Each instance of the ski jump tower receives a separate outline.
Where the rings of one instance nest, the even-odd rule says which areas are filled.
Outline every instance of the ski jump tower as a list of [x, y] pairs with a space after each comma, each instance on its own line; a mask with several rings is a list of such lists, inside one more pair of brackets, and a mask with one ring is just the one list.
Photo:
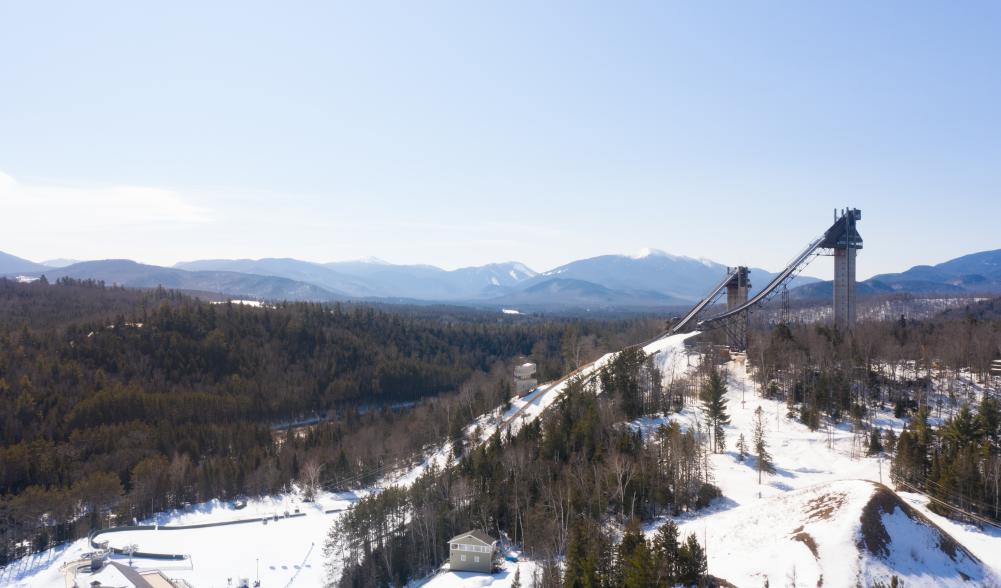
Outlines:
[[[731, 277], [726, 284], [727, 302], [727, 311], [735, 309], [747, 303], [749, 289], [751, 285], [749, 278], [750, 269], [744, 265], [736, 268], [728, 268], [728, 273]], [[733, 320], [724, 322], [724, 327], [727, 334], [728, 345], [731, 349], [741, 351], [746, 350], [747, 340], [747, 331], [749, 318], [748, 313], [742, 313]]]
[[[863, 243], [855, 224], [862, 219], [861, 212], [858, 208], [847, 208], [834, 212], [834, 222], [823, 235], [814, 239], [780, 272], [764, 288], [750, 296], [749, 270], [746, 266], [729, 267], [725, 276], [685, 315], [676, 319], [668, 330], [668, 334], [687, 332], [695, 328], [702, 330], [721, 327], [725, 330], [730, 348], [737, 351], [746, 349], [749, 314], [753, 307], [764, 302], [798, 274], [812, 259], [821, 254], [820, 250], [831, 250], [835, 259], [835, 270], [833, 296], [835, 325], [842, 332], [852, 330], [855, 321], [856, 260], [857, 250], [862, 249]], [[727, 296], [726, 311], [699, 321], [701, 314], [716, 304], [725, 289]]]
[[862, 217], [859, 208], [842, 209], [840, 214], [835, 210], [835, 222], [825, 233], [819, 247], [833, 250], [834, 261], [833, 306], [834, 322], [837, 329], [844, 332], [852, 329], [855, 321], [856, 259], [857, 251], [863, 247], [863, 241], [856, 228], [856, 224]]

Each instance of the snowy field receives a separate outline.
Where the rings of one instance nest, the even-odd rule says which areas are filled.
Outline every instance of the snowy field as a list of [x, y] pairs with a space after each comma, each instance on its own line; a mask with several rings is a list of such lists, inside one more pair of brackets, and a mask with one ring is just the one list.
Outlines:
[[[234, 587], [239, 578], [257, 579], [257, 569], [263, 586], [294, 586], [313, 587], [323, 585], [324, 573], [323, 543], [336, 513], [327, 514], [323, 511], [347, 508], [357, 497], [352, 494], [327, 494], [314, 503], [301, 503], [290, 497], [273, 497], [250, 501], [244, 509], [235, 510], [230, 503], [213, 502], [199, 505], [188, 511], [176, 511], [159, 515], [155, 523], [161, 525], [185, 525], [279, 516], [265, 524], [258, 522], [185, 530], [128, 531], [108, 534], [97, 539], [107, 539], [113, 547], [123, 547], [134, 543], [141, 550], [159, 553], [177, 553], [191, 556], [185, 561], [133, 560], [137, 569], [157, 568], [169, 577], [187, 580], [196, 588], [226, 587], [228, 579], [232, 578]], [[62, 588], [66, 586], [61, 566], [79, 560], [84, 553], [93, 551], [84, 538], [64, 548], [50, 551], [22, 561], [0, 578], [0, 586]], [[288, 518], [282, 516], [286, 510], [293, 514], [297, 506], [305, 516]], [[86, 573], [77, 577], [82, 585], [89, 585]], [[115, 558], [124, 563], [128, 558]]]
[[430, 577], [415, 581], [408, 584], [407, 588], [508, 588], [513, 584], [516, 574], [520, 569], [520, 582], [523, 587], [531, 586], [531, 580], [537, 566], [532, 561], [510, 562], [505, 561], [502, 570], [491, 575], [469, 572], [452, 572], [444, 570]]

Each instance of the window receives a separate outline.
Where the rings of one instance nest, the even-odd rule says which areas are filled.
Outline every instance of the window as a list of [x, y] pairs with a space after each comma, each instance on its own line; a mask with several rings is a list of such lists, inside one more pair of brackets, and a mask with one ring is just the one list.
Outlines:
[[475, 563], [479, 563], [480, 559], [480, 557], [478, 556], [474, 556], [474, 561]]
[[458, 548], [458, 544], [453, 544], [455, 543], [451, 544], [451, 549], [453, 550], [457, 550]]
[[464, 562], [467, 560], [467, 556], [464, 554], [463, 553], [460, 557], [460, 559], [463, 563]]

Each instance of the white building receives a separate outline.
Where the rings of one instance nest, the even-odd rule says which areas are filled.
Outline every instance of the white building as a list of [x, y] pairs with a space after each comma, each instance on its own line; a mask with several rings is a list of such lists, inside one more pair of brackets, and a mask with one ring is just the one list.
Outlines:
[[514, 367], [515, 392], [520, 397], [524, 396], [536, 388], [539, 382], [534, 377], [536, 370], [536, 363], [527, 362]]

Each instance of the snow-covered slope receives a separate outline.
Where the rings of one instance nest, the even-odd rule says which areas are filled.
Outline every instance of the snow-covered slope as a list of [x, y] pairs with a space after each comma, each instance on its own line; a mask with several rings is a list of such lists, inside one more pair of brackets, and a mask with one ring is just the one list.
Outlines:
[[991, 571], [965, 548], [883, 485], [865, 480], [841, 480], [785, 493], [740, 507], [719, 512], [706, 521], [696, 521], [682, 526], [682, 533], [696, 532], [701, 540], [706, 531], [710, 573], [740, 586], [780, 585], [827, 586], [871, 586], [876, 581], [888, 583], [894, 574], [908, 586], [928, 586], [993, 585], [996, 579]]
[[[707, 544], [710, 573], [739, 586], [761, 586], [767, 578], [771, 586], [791, 585], [795, 574], [797, 585], [817, 585], [823, 575], [823, 586], [867, 586], [896, 574], [905, 586], [969, 585], [963, 575], [979, 586], [1001, 586], [1001, 529], [981, 529], [951, 521], [927, 511], [927, 498], [919, 494], [895, 493], [879, 482], [888, 483], [889, 459], [864, 456], [863, 437], [855, 434], [850, 424], [815, 431], [786, 416], [785, 402], [759, 398], [739, 356], [727, 365], [730, 424], [725, 428], [728, 451], [710, 456], [715, 481], [724, 495], [707, 509], [677, 520], [683, 536], [692, 533]], [[751, 446], [755, 409], [761, 407], [765, 417], [767, 443], [777, 471], [759, 484], [754, 454], [741, 462], [734, 447], [741, 432]], [[703, 418], [699, 407], [690, 407], [668, 418], [692, 428]], [[874, 419], [879, 427], [900, 430], [904, 423], [888, 414], [878, 414]], [[658, 422], [646, 419], [632, 425], [648, 431]], [[651, 535], [662, 521], [648, 525]]]
[[[758, 485], [754, 455], [741, 462], [734, 450], [710, 456], [715, 481], [724, 495], [707, 509], [677, 519], [683, 536], [693, 533], [707, 545], [710, 574], [739, 586], [785, 586], [868, 586], [896, 575], [907, 586], [998, 586], [1001, 569], [1001, 529], [981, 529], [949, 520], [928, 511], [926, 496], [894, 492], [879, 481], [888, 482], [889, 461], [864, 455], [859, 437], [848, 424], [814, 431], [787, 417], [784, 402], [759, 398], [739, 356], [727, 365], [731, 422], [725, 429], [731, 449], [742, 432], [750, 443], [755, 408], [761, 407], [767, 420], [767, 441], [778, 471]], [[657, 352], [657, 361], [666, 381], [688, 374], [698, 361], [684, 352], [684, 335], [657, 341], [645, 347], [647, 353]], [[426, 588], [483, 587], [505, 588], [511, 584], [511, 571], [492, 576], [442, 572], [422, 583]], [[561, 384], [544, 393], [545, 389], [516, 403], [504, 417], [520, 411], [526, 421], [536, 418], [563, 393]], [[639, 419], [629, 425], [648, 432], [670, 419], [686, 427], [694, 427], [703, 419], [699, 407], [689, 407], [679, 413]], [[901, 430], [903, 422], [885, 413], [875, 416], [877, 426]], [[531, 562], [522, 561], [522, 586], [532, 585], [524, 570]], [[663, 521], [649, 523], [647, 531], [652, 535]], [[595, 363], [600, 367], [614, 357], [611, 353]]]

